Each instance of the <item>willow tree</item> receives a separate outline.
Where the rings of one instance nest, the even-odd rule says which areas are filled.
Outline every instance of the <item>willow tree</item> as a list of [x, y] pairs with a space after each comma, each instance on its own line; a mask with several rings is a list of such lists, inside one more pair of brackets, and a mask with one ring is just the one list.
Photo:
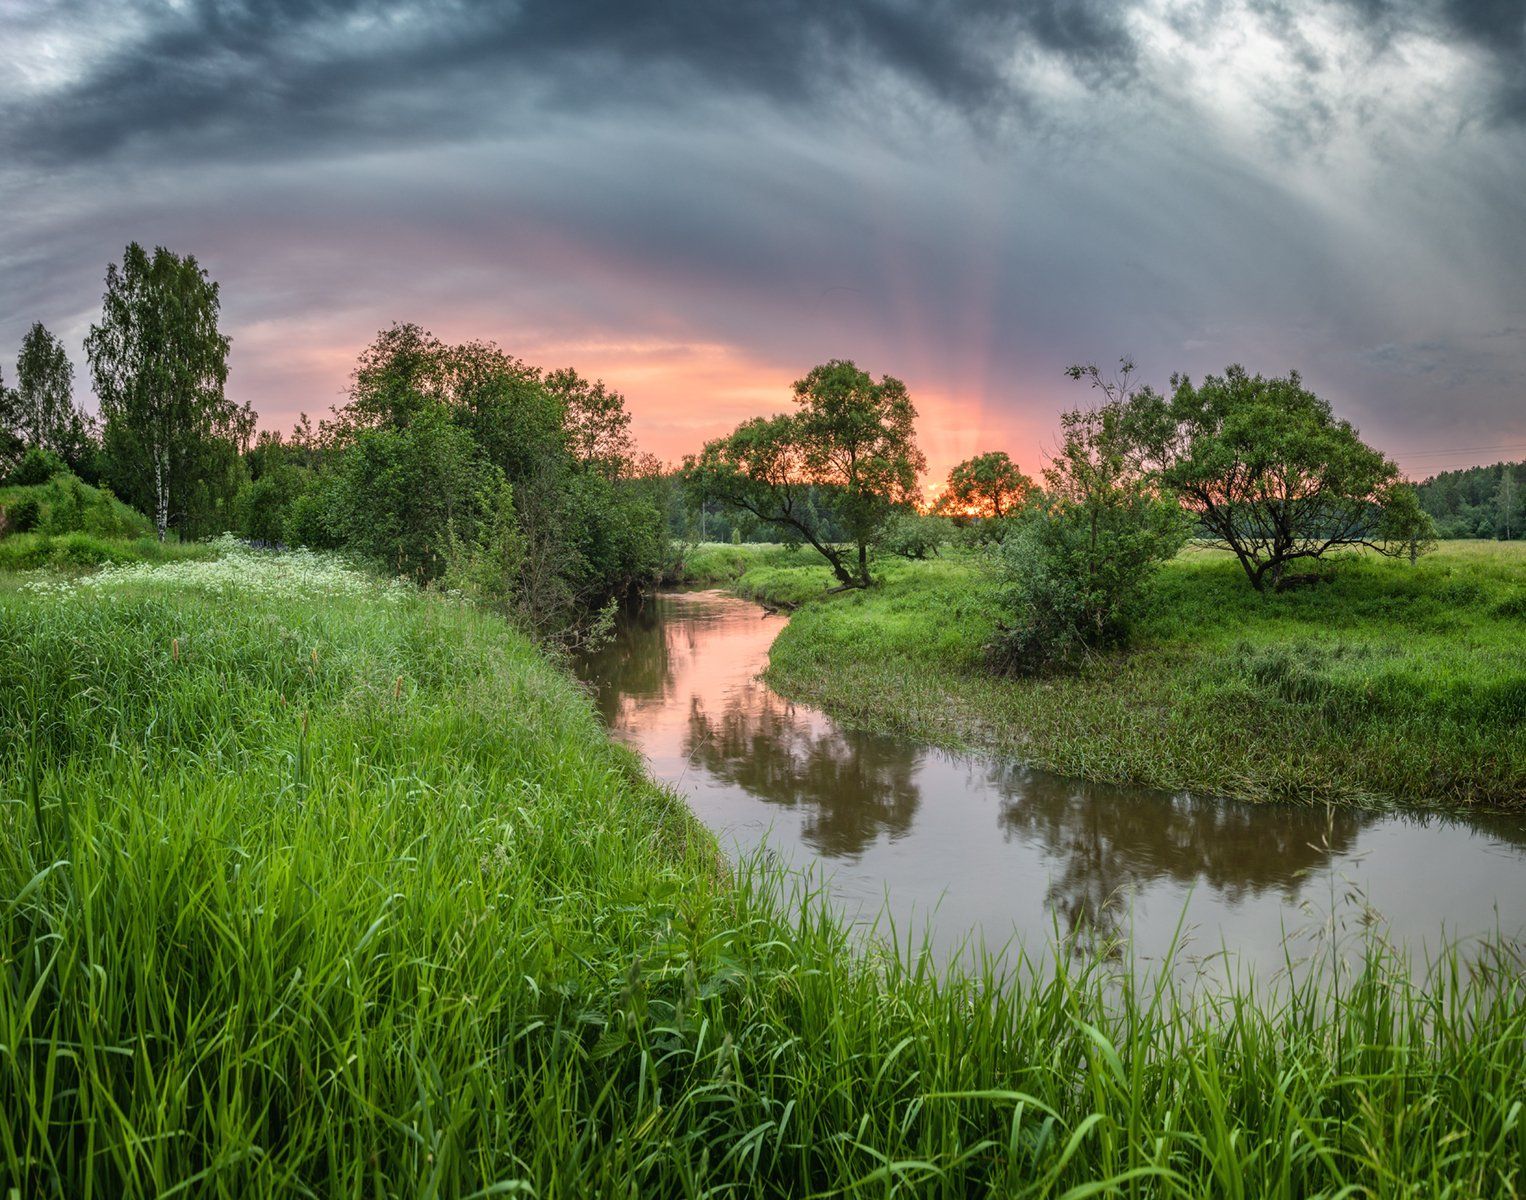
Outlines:
[[[885, 375], [877, 382], [849, 360], [833, 360], [815, 368], [792, 386], [797, 410], [775, 417], [750, 419], [726, 437], [712, 441], [684, 463], [685, 486], [694, 502], [715, 501], [791, 533], [823, 555], [842, 588], [866, 587], [870, 582], [868, 554], [894, 512], [915, 502], [917, 479], [925, 469], [925, 458], [915, 443], [915, 410], [903, 382]], [[846, 545], [827, 538], [824, 517], [848, 534]]]
[[1146, 454], [1157, 463], [1157, 480], [1195, 521], [1201, 536], [1233, 553], [1256, 590], [1284, 587], [1287, 567], [1301, 561], [1316, 561], [1338, 549], [1362, 547], [1390, 556], [1411, 555], [1431, 542], [1432, 528], [1413, 487], [1404, 481], [1394, 461], [1364, 442], [1350, 422], [1335, 417], [1330, 404], [1304, 387], [1298, 373], [1268, 379], [1231, 365], [1222, 376], [1208, 376], [1197, 387], [1185, 376], [1175, 376], [1169, 398], [1146, 392], [1132, 402], [1134, 422]]
[[252, 433], [252, 414], [224, 396], [230, 339], [219, 331], [219, 289], [192, 256], [181, 257], [160, 246], [150, 256], [137, 242], [127, 246], [121, 266], [108, 265], [101, 323], [92, 326], [85, 343], [103, 422], [103, 438], [112, 484], [123, 497], [151, 512], [161, 542], [171, 523], [184, 530], [194, 506], [216, 509], [230, 503], [236, 484], [237, 452]]

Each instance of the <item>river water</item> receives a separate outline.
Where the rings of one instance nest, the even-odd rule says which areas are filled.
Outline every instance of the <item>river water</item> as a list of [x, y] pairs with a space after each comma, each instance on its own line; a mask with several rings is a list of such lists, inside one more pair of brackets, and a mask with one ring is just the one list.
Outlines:
[[1176, 940], [1176, 969], [1220, 971], [1226, 961], [1264, 977], [1306, 957], [1326, 961], [1331, 943], [1345, 949], [1371, 926], [1420, 961], [1443, 943], [1497, 933], [1517, 943], [1526, 937], [1526, 818], [1492, 816], [1466, 818], [1243, 803], [1078, 781], [1023, 766], [842, 727], [818, 710], [783, 699], [757, 678], [784, 619], [720, 592], [661, 593], [622, 622], [612, 643], [580, 666], [614, 735], [642, 753], [655, 777], [675, 787], [731, 854], [745, 855], [765, 846], [792, 868], [823, 879], [835, 902], [857, 921], [887, 931], [892, 918], [902, 944], [928, 937], [940, 958], [1021, 944], [1040, 952], [1059, 936], [1073, 946], [1094, 947], [1125, 939], [1137, 961], [1159, 960]]

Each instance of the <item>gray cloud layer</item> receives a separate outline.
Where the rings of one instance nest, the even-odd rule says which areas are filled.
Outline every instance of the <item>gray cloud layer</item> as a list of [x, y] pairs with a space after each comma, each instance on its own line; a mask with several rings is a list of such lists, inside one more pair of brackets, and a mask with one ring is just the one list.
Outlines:
[[905, 375], [985, 430], [943, 430], [951, 455], [982, 435], [1039, 442], [1067, 394], [1055, 380], [1069, 359], [1130, 351], [1158, 376], [1241, 360], [1266, 371], [1295, 366], [1422, 470], [1441, 449], [1526, 439], [1526, 167], [1526, 7], [1517, 0], [982, 0], [702, 3], [366, 3], [361, 0], [193, 0], [179, 5], [11, 1], [0, 22], [0, 348], [39, 317], [78, 337], [90, 319], [104, 265], [130, 237], [196, 252], [222, 280], [235, 340], [235, 384], [274, 420], [329, 404], [343, 381], [342, 354], [395, 317], [589, 356], [714, 345], [770, 378], [840, 352]]

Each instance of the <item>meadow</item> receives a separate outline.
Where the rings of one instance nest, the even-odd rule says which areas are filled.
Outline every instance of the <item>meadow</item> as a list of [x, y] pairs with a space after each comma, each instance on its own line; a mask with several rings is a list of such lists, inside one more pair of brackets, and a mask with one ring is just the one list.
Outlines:
[[[0, 1187], [24, 1196], [632, 1196], [1511, 1196], [1526, 1187], [1523, 966], [1507, 948], [1413, 965], [1368, 941], [1353, 965], [1294, 987], [1179, 996], [1165, 971], [1149, 979], [1038, 952], [1011, 978], [979, 964], [942, 975], [905, 946], [858, 945], [826, 907], [760, 862], [729, 867], [677, 798], [653, 786], [631, 754], [611, 744], [571, 675], [503, 621], [451, 598], [377, 580], [324, 555], [267, 555], [223, 546], [216, 560], [0, 577]], [[956, 563], [894, 574], [882, 592], [802, 609], [800, 629], [888, 605], [887, 639], [970, 637], [970, 616], [930, 624], [927, 599], [965, 594]]]
[[1347, 555], [1328, 584], [1284, 594], [1257, 594], [1228, 556], [1190, 548], [1160, 571], [1128, 652], [1097, 654], [1076, 674], [1027, 679], [993, 677], [982, 654], [1001, 611], [997, 584], [972, 555], [950, 552], [926, 561], [879, 560], [875, 588], [827, 595], [830, 577], [806, 552], [768, 546], [701, 546], [689, 553], [682, 577], [797, 610], [771, 650], [768, 681], [783, 694], [819, 705], [843, 721], [951, 746], [986, 749], [1075, 776], [1240, 798], [1513, 808], [1526, 802], [1526, 550], [1520, 543], [1450, 542], [1417, 562]]

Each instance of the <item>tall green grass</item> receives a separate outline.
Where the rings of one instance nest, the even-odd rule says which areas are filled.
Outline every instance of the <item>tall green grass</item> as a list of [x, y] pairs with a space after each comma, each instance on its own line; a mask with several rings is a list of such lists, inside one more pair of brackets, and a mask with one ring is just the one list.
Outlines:
[[820, 899], [796, 894], [763, 864], [731, 874], [686, 810], [605, 737], [583, 692], [531, 644], [498, 621], [454, 602], [369, 584], [329, 560], [232, 554], [214, 564], [175, 564], [62, 586], [0, 588], [0, 1182], [23, 1196], [1188, 1196], [1517, 1195], [1524, 1184], [1526, 1008], [1521, 961], [1502, 949], [1473, 968], [1452, 954], [1421, 980], [1374, 943], [1364, 968], [1268, 994], [1176, 995], [1168, 975], [1119, 984], [1110, 968], [1034, 960], [1008, 978], [990, 961], [940, 976], [929, 957], [857, 944]]
[[1328, 585], [1281, 595], [1255, 593], [1231, 558], [1190, 550], [1161, 571], [1129, 652], [1098, 656], [1076, 676], [1021, 680], [992, 677], [981, 653], [1003, 611], [994, 579], [977, 558], [955, 555], [927, 563], [882, 562], [880, 587], [822, 598], [829, 578], [805, 556], [781, 566], [780, 552], [756, 551], [728, 587], [747, 595], [804, 604], [771, 650], [769, 680], [786, 695], [818, 703], [847, 721], [953, 745], [983, 747], [1077, 776], [1247, 798], [1511, 807], [1526, 803], [1526, 550], [1516, 543], [1449, 543], [1417, 564], [1362, 556], [1345, 559]]

